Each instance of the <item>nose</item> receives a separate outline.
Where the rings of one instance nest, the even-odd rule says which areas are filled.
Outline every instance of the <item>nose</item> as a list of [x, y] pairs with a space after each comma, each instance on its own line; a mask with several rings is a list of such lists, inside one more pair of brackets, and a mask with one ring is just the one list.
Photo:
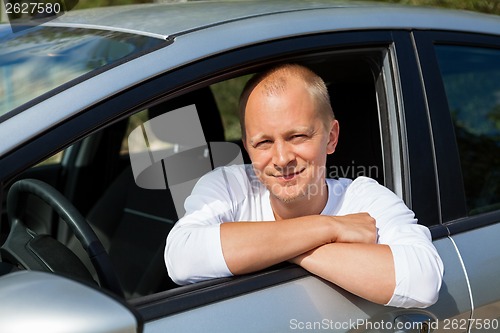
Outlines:
[[273, 163], [276, 169], [283, 169], [290, 166], [290, 165], [295, 159], [295, 155], [292, 148], [285, 142], [281, 141], [275, 141], [273, 145]]

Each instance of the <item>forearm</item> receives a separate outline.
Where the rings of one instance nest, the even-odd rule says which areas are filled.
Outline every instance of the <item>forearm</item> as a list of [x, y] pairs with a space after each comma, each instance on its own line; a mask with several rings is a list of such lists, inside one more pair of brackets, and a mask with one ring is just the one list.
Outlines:
[[234, 274], [243, 274], [259, 270], [290, 259], [310, 250], [330, 242], [329, 236], [329, 227], [327, 223], [323, 223], [324, 218], [320, 216], [307, 216], [284, 221], [223, 223], [220, 228], [222, 249], [225, 261], [230, 271]]
[[383, 304], [388, 303], [392, 296], [395, 288], [395, 273], [393, 257], [389, 246], [380, 244], [340, 243], [333, 243], [316, 248], [293, 259], [291, 261], [301, 266], [312, 273], [321, 277], [359, 296], [376, 303]]
[[182, 221], [169, 233], [165, 250], [165, 260], [170, 277], [177, 283], [182, 284], [195, 282], [210, 278], [250, 273], [290, 259], [323, 245], [335, 242], [349, 242], [374, 243], [376, 238], [376, 229], [373, 219], [367, 214], [353, 214], [348, 216], [338, 217], [319, 215], [306, 216], [281, 221], [263, 222], [226, 222], [219, 225], [191, 225]]
[[359, 213], [346, 216], [336, 216], [316, 215], [306, 216], [285, 220], [270, 222], [250, 222], [222, 223], [221, 228], [221, 243], [223, 255], [228, 268], [234, 274], [244, 274], [265, 268], [277, 263], [288, 260], [306, 252], [326, 244], [338, 242], [343, 243], [376, 243], [376, 232], [375, 221], [367, 213]]

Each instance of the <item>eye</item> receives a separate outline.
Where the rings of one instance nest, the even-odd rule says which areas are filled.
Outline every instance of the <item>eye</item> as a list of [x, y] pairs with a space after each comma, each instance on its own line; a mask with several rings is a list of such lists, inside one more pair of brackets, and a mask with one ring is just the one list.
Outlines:
[[307, 137], [307, 135], [305, 134], [295, 134], [291, 136], [291, 140], [296, 141], [301, 141], [306, 139]]
[[261, 148], [261, 149], [266, 147], [270, 145], [271, 144], [271, 140], [264, 140], [257, 142], [254, 146], [254, 148]]

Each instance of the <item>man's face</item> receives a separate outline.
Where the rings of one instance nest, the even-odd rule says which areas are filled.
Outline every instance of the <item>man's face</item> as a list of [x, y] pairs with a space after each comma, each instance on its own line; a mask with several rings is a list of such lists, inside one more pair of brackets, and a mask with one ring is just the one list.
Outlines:
[[302, 81], [290, 78], [285, 91], [270, 95], [263, 90], [261, 83], [253, 90], [248, 99], [245, 114], [245, 124], [246, 134], [245, 145], [256, 173], [261, 182], [269, 189], [271, 196], [285, 202], [294, 202], [301, 199], [310, 199], [316, 195], [325, 194], [325, 173], [326, 155], [334, 152], [337, 141], [338, 133], [338, 124], [335, 119], [326, 124], [315, 108], [315, 104], [311, 95], [306, 89]]

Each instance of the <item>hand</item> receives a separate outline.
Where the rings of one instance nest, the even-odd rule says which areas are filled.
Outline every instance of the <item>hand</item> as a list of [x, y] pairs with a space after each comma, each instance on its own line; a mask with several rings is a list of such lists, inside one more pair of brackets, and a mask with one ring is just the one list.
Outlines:
[[357, 213], [343, 216], [328, 216], [332, 225], [332, 242], [341, 243], [362, 243], [373, 244], [377, 242], [377, 234], [376, 221], [367, 213]]
[[[353, 243], [376, 244], [378, 235], [377, 233], [376, 222], [368, 213], [356, 213], [342, 216], [331, 216], [321, 215], [321, 218], [326, 218], [326, 223], [330, 225], [330, 241], [326, 243]], [[301, 261], [315, 251], [317, 249], [313, 249], [288, 260], [290, 262], [301, 266]]]

